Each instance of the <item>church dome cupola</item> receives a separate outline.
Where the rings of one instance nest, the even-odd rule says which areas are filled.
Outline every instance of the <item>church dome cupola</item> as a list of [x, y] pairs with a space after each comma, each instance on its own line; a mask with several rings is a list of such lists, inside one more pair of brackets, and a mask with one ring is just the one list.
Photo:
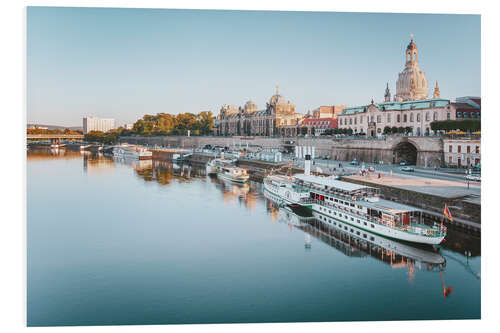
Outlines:
[[245, 112], [250, 113], [256, 112], [258, 109], [256, 104], [251, 100], [250, 100], [245, 103], [244, 108]]
[[412, 33], [411, 35], [411, 40], [406, 49], [406, 66], [418, 65], [418, 50], [417, 46], [414, 41], [414, 37]]

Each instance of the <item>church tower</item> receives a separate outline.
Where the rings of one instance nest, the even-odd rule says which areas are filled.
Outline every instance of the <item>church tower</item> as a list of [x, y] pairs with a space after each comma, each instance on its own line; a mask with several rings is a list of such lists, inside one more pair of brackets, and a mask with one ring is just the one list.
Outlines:
[[386, 102], [390, 102], [391, 100], [391, 94], [388, 86], [388, 82], [385, 90], [384, 101]]
[[405, 67], [401, 73], [399, 73], [398, 79], [396, 85], [396, 94], [394, 100], [397, 101], [420, 100], [428, 98], [428, 83], [424, 72], [419, 67], [418, 60], [419, 62], [419, 53], [417, 45], [415, 44], [413, 35], [411, 35], [411, 40], [406, 49], [405, 54]]
[[440, 92], [437, 80], [436, 83], [436, 84], [433, 95], [433, 98], [440, 98]]

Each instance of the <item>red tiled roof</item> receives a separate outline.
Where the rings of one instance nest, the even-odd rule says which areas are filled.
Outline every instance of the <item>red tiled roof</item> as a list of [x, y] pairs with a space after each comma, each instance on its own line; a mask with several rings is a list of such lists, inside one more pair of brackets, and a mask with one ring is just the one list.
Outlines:
[[338, 120], [337, 118], [333, 118], [328, 127], [329, 128], [338, 128]]
[[481, 106], [481, 99], [471, 99], [472, 101], [480, 106]]

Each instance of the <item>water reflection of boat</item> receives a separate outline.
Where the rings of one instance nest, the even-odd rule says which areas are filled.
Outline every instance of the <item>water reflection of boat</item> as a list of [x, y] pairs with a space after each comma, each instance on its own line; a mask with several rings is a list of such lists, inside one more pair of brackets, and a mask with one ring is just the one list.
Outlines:
[[[393, 260], [394, 255], [409, 259], [419, 263], [423, 263], [433, 265], [441, 265], [445, 264], [445, 260], [443, 256], [432, 247], [422, 246], [415, 246], [400, 242], [374, 234], [346, 223], [342, 223], [335, 220], [326, 218], [322, 214], [312, 213], [316, 219], [309, 224], [316, 230], [311, 230], [312, 233], [329, 237], [340, 236], [338, 237], [348, 236], [351, 245], [356, 243], [360, 250], [364, 250], [372, 252], [375, 249], [383, 249], [386, 255], [390, 255]], [[406, 261], [402, 259], [402, 264]]]
[[152, 160], [141, 160], [133, 158], [119, 157], [113, 156], [113, 160], [118, 163], [131, 166], [134, 170], [140, 170], [151, 169], [153, 166]]
[[[424, 263], [430, 271], [435, 267], [444, 267], [446, 262], [443, 256], [435, 249], [430, 246], [410, 244], [405, 243], [374, 234], [346, 223], [342, 223], [336, 220], [327, 218], [324, 215], [313, 212], [312, 216], [303, 216], [296, 214], [289, 206], [281, 206], [279, 210], [279, 221], [297, 227], [310, 235], [339, 250], [347, 255], [356, 257], [371, 256], [388, 263], [393, 267], [403, 266], [411, 269]], [[272, 201], [271, 195], [266, 197]], [[310, 241], [307, 245], [310, 247]]]

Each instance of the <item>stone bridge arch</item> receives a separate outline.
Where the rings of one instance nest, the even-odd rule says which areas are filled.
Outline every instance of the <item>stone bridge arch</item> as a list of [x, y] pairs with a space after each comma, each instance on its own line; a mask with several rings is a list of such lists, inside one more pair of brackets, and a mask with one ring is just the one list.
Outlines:
[[393, 161], [392, 159], [392, 163], [398, 164], [403, 161], [405, 161], [412, 165], [418, 165], [418, 156], [421, 149], [417, 143], [410, 139], [406, 138], [401, 138], [398, 142], [394, 143], [392, 147], [391, 146]]

